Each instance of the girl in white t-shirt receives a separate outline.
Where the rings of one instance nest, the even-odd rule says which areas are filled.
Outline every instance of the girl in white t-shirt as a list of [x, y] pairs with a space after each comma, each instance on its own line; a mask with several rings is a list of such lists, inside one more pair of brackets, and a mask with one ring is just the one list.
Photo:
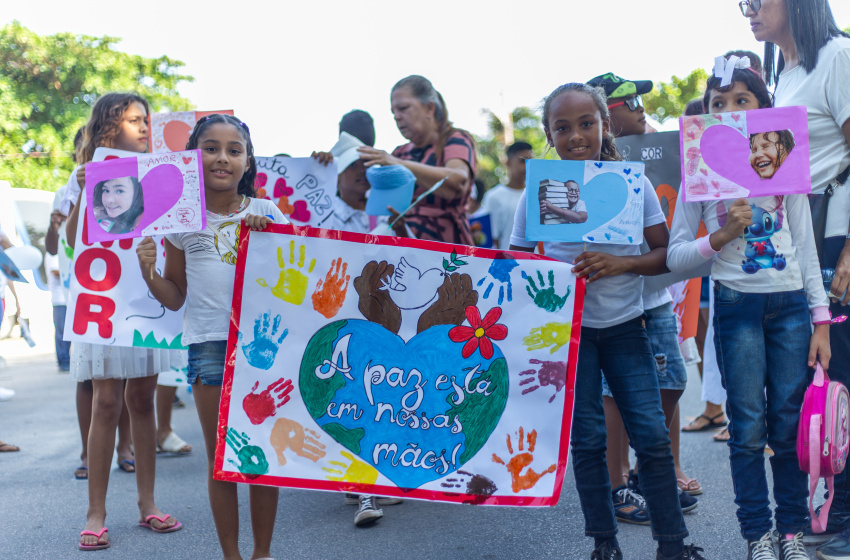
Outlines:
[[[170, 368], [170, 362], [176, 351], [147, 348], [119, 347], [85, 343], [73, 343], [71, 353], [71, 377], [78, 381], [78, 399], [87, 397], [81, 387], [90, 380], [93, 388], [91, 416], [87, 449], [89, 504], [85, 529], [81, 533], [79, 548], [83, 550], [99, 550], [110, 546], [108, 532], [104, 524], [106, 516], [106, 497], [116, 429], [123, 414], [128, 411], [134, 441], [132, 453], [126, 438], [122, 443], [119, 429], [118, 463], [123, 471], [135, 473], [138, 492], [139, 524], [158, 533], [178, 531], [182, 526], [176, 519], [160, 510], [154, 502], [154, 492], [156, 457], [156, 424], [154, 402], [157, 374]], [[142, 153], [147, 149], [147, 122], [149, 107], [146, 99], [131, 93], [108, 93], [98, 98], [86, 127], [78, 161], [90, 162], [97, 146]], [[76, 242], [80, 203], [85, 184], [85, 165], [79, 165], [69, 178], [61, 210], [69, 215], [66, 225], [68, 243], [73, 247]]]
[[[166, 235], [164, 272], [161, 276], [155, 269], [157, 245], [151, 238], [145, 238], [137, 249], [141, 270], [151, 292], [167, 309], [178, 310], [186, 303], [182, 341], [188, 346], [189, 359], [188, 374], [205, 440], [208, 463], [207, 478], [211, 508], [224, 558], [240, 558], [238, 546], [238, 500], [236, 483], [213, 480], [218, 418], [236, 266], [237, 243], [241, 226], [259, 230], [269, 223], [289, 223], [272, 201], [252, 198], [257, 169], [248, 127], [233, 116], [215, 114], [198, 120], [185, 149], [200, 149], [202, 154], [207, 221], [207, 229], [196, 232]], [[249, 489], [254, 548], [252, 558], [270, 557], [270, 547], [279, 494], [277, 487], [251, 485]]]
[[[821, 278], [806, 195], [794, 195], [685, 203], [676, 207], [667, 262], [672, 272], [685, 272], [711, 261], [711, 276], [714, 281], [714, 339], [722, 381], [727, 394], [726, 411], [730, 421], [730, 462], [741, 535], [748, 541], [748, 558], [774, 558], [773, 541], [778, 540], [782, 558], [808, 558], [801, 539], [807, 523], [807, 474], [799, 469], [796, 449], [797, 427], [810, 369], [818, 359], [826, 370], [830, 357], [828, 303]], [[738, 62], [732, 58], [724, 64], [735, 65], [730, 82], [725, 84], [720, 76], [712, 76], [707, 82], [704, 103], [711, 115], [771, 107], [770, 96], [761, 76], [750, 68], [747, 57]], [[776, 509], [771, 513], [764, 459], [765, 443], [774, 451], [770, 460], [774, 478], [773, 493]], [[696, 239], [700, 221], [704, 222], [709, 235]], [[773, 516], [779, 538], [773, 537]]]
[[[642, 292], [643, 276], [666, 272], [667, 225], [652, 185], [644, 176], [642, 187], [644, 194], [643, 234], [651, 250], [642, 256], [639, 245], [594, 244], [591, 250], [585, 250], [582, 243], [544, 242], [545, 255], [576, 265], [573, 270], [578, 278], [587, 278], [575, 388], [574, 417], [581, 429], [573, 430], [571, 441], [574, 474], [585, 522], [585, 534], [595, 538], [593, 558], [612, 558], [621, 556], [609, 476], [605, 460], [606, 432], [602, 400], [602, 370], [620, 411], [638, 460], [639, 475], [652, 522], [653, 536], [658, 542], [658, 559], [703, 560], [699, 548], [682, 543], [687, 533], [680, 504], [672, 454], [662, 409], [655, 362], [643, 321]], [[604, 91], [581, 83], [569, 83], [557, 88], [544, 102], [542, 123], [549, 143], [563, 160], [622, 160], [609, 129], [609, 112]], [[511, 250], [533, 251], [537, 240], [526, 239], [526, 197], [518, 205], [511, 242]]]

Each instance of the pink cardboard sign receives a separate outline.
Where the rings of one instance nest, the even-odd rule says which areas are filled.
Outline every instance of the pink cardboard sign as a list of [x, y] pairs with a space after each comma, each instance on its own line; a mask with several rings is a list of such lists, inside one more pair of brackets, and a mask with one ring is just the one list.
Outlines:
[[705, 115], [680, 117], [681, 162], [683, 187], [681, 193], [685, 202], [810, 193], [811, 189], [808, 124], [805, 106], [797, 106]]
[[181, 152], [161, 154], [149, 154], [90, 163], [86, 167], [87, 234], [90, 242], [104, 241], [202, 230], [207, 224], [200, 150], [190, 150]]
[[197, 121], [206, 115], [219, 114], [233, 115], [233, 110], [223, 110], [221, 111], [195, 111], [164, 113], [153, 113], [150, 117], [150, 148], [152, 153], [175, 152], [185, 150], [187, 142]]

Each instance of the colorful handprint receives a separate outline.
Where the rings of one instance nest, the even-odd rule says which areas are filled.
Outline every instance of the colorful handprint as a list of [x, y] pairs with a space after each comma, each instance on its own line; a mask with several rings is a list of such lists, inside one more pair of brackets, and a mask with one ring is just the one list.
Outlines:
[[557, 295], [554, 285], [554, 270], [548, 271], [548, 282], [549, 286], [544, 288], [544, 279], [542, 274], [538, 269], [537, 274], [540, 286], [538, 287], [533, 278], [527, 275], [525, 271], [522, 271], [522, 276], [528, 283], [525, 289], [538, 308], [551, 312], [556, 312], [563, 308], [571, 292], [571, 288], [569, 284], [563, 297]]
[[[305, 262], [305, 246], [301, 245], [299, 249], [299, 256], [296, 268], [295, 253], [295, 240], [290, 240], [290, 249], [289, 268], [287, 268], [283, 254], [283, 249], [278, 247], [277, 254], [280, 271], [277, 283], [271, 290], [273, 295], [286, 302], [299, 306], [304, 301], [310, 278], [302, 272]], [[315, 267], [316, 259], [312, 258], [307, 269], [307, 273], [311, 273]], [[259, 278], [256, 283], [264, 287], [269, 286], [265, 279]]]
[[260, 476], [268, 472], [269, 466], [264, 453], [260, 447], [253, 445], [248, 445], [250, 438], [244, 433], [241, 434], [232, 428], [227, 428], [226, 438], [226, 442], [237, 455], [238, 462], [228, 458], [228, 462], [234, 465], [242, 473], [252, 477]]
[[[508, 302], [512, 301], [512, 285], [510, 277], [511, 271], [518, 266], [518, 262], [509, 256], [508, 258], [498, 258], [493, 260], [488, 271], [488, 275], [492, 278], [489, 283], [483, 294], [484, 299], [488, 299], [491, 292], [496, 282], [500, 283], [497, 301], [499, 305], [503, 304], [506, 294]], [[484, 276], [478, 281], [477, 286], [481, 287], [488, 278], [488, 276]]]
[[278, 332], [282, 318], [279, 314], [275, 317], [270, 331], [270, 322], [271, 312], [264, 313], [255, 320], [254, 329], [254, 338], [251, 343], [242, 346], [242, 350], [250, 365], [259, 369], [268, 370], [273, 364], [280, 345], [289, 333], [288, 329], [284, 329], [276, 341], [274, 339]]
[[[567, 375], [567, 363], [559, 361], [543, 361], [532, 358], [529, 362], [530, 365], [540, 365], [540, 370], [530, 369], [520, 372], [519, 376], [526, 376], [519, 383], [520, 386], [527, 386], [522, 391], [523, 395], [530, 393], [537, 390], [542, 386], [553, 386], [555, 390], [548, 402], [553, 402], [558, 392], [562, 391], [566, 385]], [[538, 377], [535, 379], [535, 373]]]
[[323, 467], [322, 470], [329, 474], [324, 477], [328, 480], [342, 482], [351, 482], [365, 484], [375, 484], [378, 477], [378, 471], [366, 463], [360, 460], [347, 451], [341, 451], [340, 453], [347, 462], [330, 460], [328, 463], [333, 468]]
[[347, 263], [343, 263], [341, 257], [332, 261], [331, 266], [324, 279], [321, 279], [317, 282], [316, 289], [312, 295], [312, 301], [314, 309], [322, 315], [329, 319], [333, 317], [338, 313], [344, 302], [350, 277], [347, 273]]
[[[512, 491], [516, 493], [533, 488], [544, 475], [555, 472], [557, 465], [553, 464], [540, 473], [535, 472], [529, 465], [534, 461], [533, 454], [536, 446], [537, 432], [533, 430], [527, 434], [528, 451], [524, 451], [525, 437], [524, 429], [520, 427], [517, 434], [517, 448], [518, 454], [514, 455], [510, 433], [506, 437], [507, 448], [511, 457], [507, 463], [494, 453], [491, 461], [506, 466], [512, 480]], [[522, 472], [525, 467], [529, 467], [524, 475]]]
[[523, 343], [529, 351], [544, 349], [551, 346], [550, 351], [552, 354], [559, 350], [570, 341], [571, 329], [571, 323], [565, 323], [549, 322], [540, 327], [532, 328], [531, 332], [527, 336], [523, 338]]
[[276, 411], [290, 400], [289, 394], [293, 389], [292, 380], [281, 378], [272, 383], [263, 391], [259, 393], [255, 393], [260, 384], [258, 380], [254, 385], [250, 393], [245, 396], [243, 400], [243, 409], [251, 422], [256, 425], [260, 424], [268, 418], [275, 415]]
[[315, 463], [326, 455], [325, 446], [320, 440], [321, 434], [309, 428], [305, 428], [296, 421], [286, 418], [280, 418], [275, 423], [270, 434], [270, 443], [276, 452], [279, 465], [282, 466], [286, 464], [287, 460], [284, 452], [288, 449], [300, 457], [305, 458]]

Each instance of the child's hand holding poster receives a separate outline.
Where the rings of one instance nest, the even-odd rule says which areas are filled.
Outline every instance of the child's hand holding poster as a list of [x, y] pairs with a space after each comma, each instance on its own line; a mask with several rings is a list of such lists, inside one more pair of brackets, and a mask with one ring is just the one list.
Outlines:
[[684, 117], [680, 117], [683, 190], [683, 199], [687, 202], [810, 193], [811, 185], [809, 154], [808, 122], [805, 107], [798, 106]]
[[163, 113], [154, 113], [150, 115], [150, 147], [152, 153], [176, 152], [185, 150], [188, 141], [197, 121], [208, 115], [218, 114], [233, 115], [233, 110], [223, 110], [221, 111], [194, 111]]
[[87, 214], [87, 232], [89, 241], [103, 241], [201, 230], [207, 225], [200, 150], [162, 154], [144, 154], [89, 163], [85, 167]]
[[333, 201], [337, 191], [337, 169], [335, 165], [324, 166], [311, 157], [303, 158], [275, 157], [256, 157], [258, 171], [255, 184], [257, 191], [257, 198], [272, 200], [286, 217], [296, 225], [319, 226], [332, 215]]
[[526, 163], [527, 239], [538, 241], [551, 241], [623, 244], [640, 244], [643, 238], [643, 205], [644, 165], [636, 162], [618, 162], [547, 160], [531, 159]]
[[555, 505], [560, 494], [566, 465], [584, 284], [577, 282], [569, 264], [532, 254], [502, 252], [448, 244], [311, 229], [273, 225], [260, 232], [242, 229], [215, 460], [215, 478], [220, 480], [457, 502], [506, 505]]

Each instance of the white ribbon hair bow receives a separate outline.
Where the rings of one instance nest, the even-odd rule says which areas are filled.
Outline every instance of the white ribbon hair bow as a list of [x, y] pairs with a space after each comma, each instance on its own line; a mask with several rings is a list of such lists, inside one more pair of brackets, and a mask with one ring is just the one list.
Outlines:
[[736, 56], [732, 55], [728, 59], [723, 56], [719, 56], [715, 58], [715, 63], [713, 72], [714, 76], [721, 79], [720, 87], [725, 87], [731, 84], [734, 70], [737, 69], [746, 69], [751, 67], [750, 59], [746, 56], [740, 58]]

